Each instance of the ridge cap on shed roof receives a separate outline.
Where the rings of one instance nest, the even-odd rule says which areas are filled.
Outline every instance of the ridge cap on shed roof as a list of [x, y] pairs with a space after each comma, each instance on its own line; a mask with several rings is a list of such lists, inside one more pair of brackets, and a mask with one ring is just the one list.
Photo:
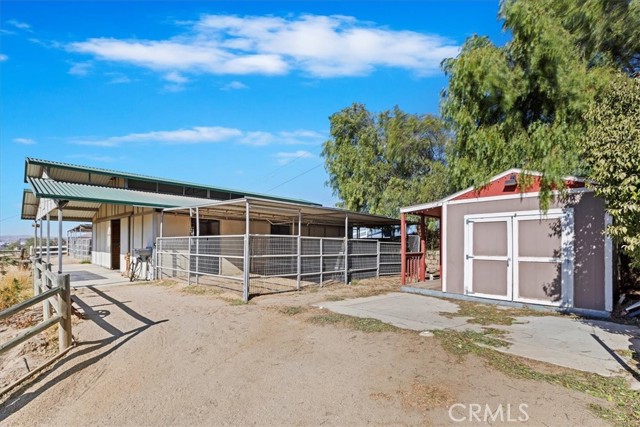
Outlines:
[[[27, 183], [27, 166], [30, 164], [55, 167], [63, 169], [89, 173], [95, 173], [105, 175], [117, 176], [123, 178], [162, 183], [173, 185], [187, 186], [202, 189], [239, 194], [245, 196], [251, 196], [264, 198], [281, 201], [286, 201], [317, 206], [322, 206], [321, 204], [301, 199], [290, 198], [260, 193], [203, 184], [139, 174], [126, 172], [103, 168], [73, 164], [62, 162], [26, 157], [25, 162], [24, 182]], [[33, 177], [38, 178], [43, 179], [40, 177]]]

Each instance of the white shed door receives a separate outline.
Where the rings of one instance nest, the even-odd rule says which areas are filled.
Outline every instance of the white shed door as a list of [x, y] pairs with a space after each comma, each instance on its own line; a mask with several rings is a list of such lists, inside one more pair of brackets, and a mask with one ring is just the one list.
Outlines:
[[465, 260], [464, 273], [465, 293], [470, 295], [537, 304], [572, 306], [573, 302], [573, 211], [556, 209], [543, 214], [539, 212], [517, 212], [487, 215], [470, 215], [465, 217]]

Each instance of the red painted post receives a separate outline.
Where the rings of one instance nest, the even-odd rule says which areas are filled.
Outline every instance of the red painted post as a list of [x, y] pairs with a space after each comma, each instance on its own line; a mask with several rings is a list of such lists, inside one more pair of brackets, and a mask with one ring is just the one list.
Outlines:
[[406, 284], [406, 265], [407, 261], [406, 246], [406, 213], [401, 213], [401, 284], [404, 285]]
[[419, 261], [420, 262], [419, 269], [419, 281], [424, 283], [426, 276], [426, 234], [425, 219], [424, 215], [420, 215], [420, 249], [421, 255]]

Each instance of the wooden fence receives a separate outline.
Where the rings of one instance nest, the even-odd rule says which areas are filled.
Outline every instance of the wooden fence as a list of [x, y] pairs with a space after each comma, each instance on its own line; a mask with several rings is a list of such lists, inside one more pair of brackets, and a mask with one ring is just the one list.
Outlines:
[[[43, 304], [43, 321], [28, 329], [12, 339], [0, 344], [0, 354], [5, 352], [53, 326], [58, 323], [59, 354], [39, 368], [33, 370], [25, 377], [9, 387], [13, 387], [27, 377], [35, 373], [64, 353], [71, 347], [72, 339], [71, 301], [70, 288], [70, 274], [59, 275], [51, 271], [51, 264], [43, 263], [41, 259], [33, 258], [34, 297], [6, 309], [0, 312], [0, 321], [10, 317], [26, 309], [39, 303]], [[0, 396], [8, 391], [8, 387], [0, 392]]]

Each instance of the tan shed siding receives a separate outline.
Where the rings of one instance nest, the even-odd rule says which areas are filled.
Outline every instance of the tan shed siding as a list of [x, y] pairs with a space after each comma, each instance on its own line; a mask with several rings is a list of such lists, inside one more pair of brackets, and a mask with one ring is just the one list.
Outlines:
[[576, 204], [570, 202], [570, 206], [575, 204], [574, 219], [575, 241], [574, 248], [575, 254], [574, 277], [574, 301], [576, 307], [600, 310], [605, 310], [604, 287], [605, 278], [604, 271], [604, 202], [600, 199], [593, 197], [592, 193], [588, 193]]
[[523, 199], [509, 199], [501, 201], [494, 201], [458, 204], [449, 204], [447, 207], [447, 226], [445, 239], [447, 239], [447, 277], [445, 278], [448, 292], [464, 294], [464, 216], [470, 214], [489, 213], [532, 210], [538, 209], [538, 198], [525, 198]]
[[[591, 193], [580, 193], [572, 196], [567, 202], [554, 201], [549, 208], [574, 207], [575, 261], [574, 266], [574, 306], [580, 308], [604, 310], [604, 204]], [[464, 215], [475, 214], [526, 211], [539, 209], [539, 200], [535, 197], [522, 198], [458, 204], [448, 204], [447, 209], [447, 222], [446, 231], [447, 247], [446, 251], [447, 261], [446, 280], [448, 292], [464, 294]], [[548, 271], [541, 276], [550, 276]]]
[[507, 296], [508, 292], [507, 261], [481, 260], [473, 260], [473, 281], [475, 285], [473, 289], [474, 293], [479, 293], [498, 296]]
[[475, 223], [473, 227], [473, 254], [487, 256], [507, 256], [508, 252], [508, 246], [507, 239], [508, 233], [506, 221], [498, 221], [494, 222], [483, 222]]

